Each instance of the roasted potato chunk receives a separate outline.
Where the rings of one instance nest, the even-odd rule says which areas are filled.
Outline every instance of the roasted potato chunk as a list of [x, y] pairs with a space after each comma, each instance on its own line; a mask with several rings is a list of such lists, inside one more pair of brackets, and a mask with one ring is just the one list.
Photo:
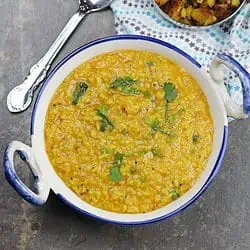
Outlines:
[[217, 19], [216, 16], [214, 16], [211, 10], [207, 8], [198, 8], [193, 10], [191, 16], [194, 21], [201, 26], [206, 25], [212, 24], [212, 23], [216, 22]]
[[180, 20], [181, 18], [181, 11], [184, 7], [186, 0], [170, 0], [168, 5], [166, 9], [169, 14], [172, 18], [176, 20]]
[[216, 2], [216, 0], [207, 0], [207, 2], [206, 0], [207, 4], [210, 8], [214, 7], [214, 6]]

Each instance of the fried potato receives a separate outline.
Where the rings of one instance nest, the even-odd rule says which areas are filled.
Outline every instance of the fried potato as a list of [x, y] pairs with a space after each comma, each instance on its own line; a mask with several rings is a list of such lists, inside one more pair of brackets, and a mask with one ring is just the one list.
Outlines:
[[186, 2], [186, 0], [170, 0], [168, 5], [167, 6], [167, 13], [169, 13], [169, 14], [172, 18], [176, 20], [180, 20], [181, 18], [181, 10], [183, 9]]
[[196, 23], [202, 26], [204, 25], [208, 25], [213, 23], [216, 22], [217, 19], [216, 16], [214, 16], [211, 10], [207, 8], [198, 8], [193, 10], [191, 16], [194, 21], [196, 21]]
[[155, 0], [155, 1], [165, 13], [166, 13], [172, 18], [177, 21], [185, 24], [192, 25], [203, 26], [210, 25], [216, 22], [224, 19], [229, 16], [239, 7], [243, 0]]

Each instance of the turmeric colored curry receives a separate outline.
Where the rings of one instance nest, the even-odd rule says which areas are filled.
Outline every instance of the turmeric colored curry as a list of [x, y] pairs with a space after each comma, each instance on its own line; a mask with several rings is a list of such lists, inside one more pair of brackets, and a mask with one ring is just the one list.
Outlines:
[[212, 147], [214, 130], [209, 107], [205, 96], [199, 86], [189, 73], [165, 57], [151, 52], [123, 50], [97, 56], [77, 67], [59, 86], [50, 102], [47, 113], [45, 125], [45, 140], [48, 157], [56, 172], [66, 185], [84, 201], [96, 207], [106, 210], [121, 213], [146, 213], [160, 208], [177, 199], [188, 191], [194, 185], [206, 166]]

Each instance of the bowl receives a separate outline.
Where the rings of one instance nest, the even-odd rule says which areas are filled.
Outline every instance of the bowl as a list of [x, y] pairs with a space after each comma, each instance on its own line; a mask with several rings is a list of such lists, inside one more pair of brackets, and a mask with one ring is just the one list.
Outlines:
[[238, 13], [244, 6], [247, 2], [247, 0], [243, 0], [240, 6], [229, 16], [222, 20], [210, 25], [204, 26], [194, 26], [185, 24], [178, 22], [172, 18], [166, 13], [156, 4], [155, 0], [152, 0], [154, 6], [160, 15], [168, 21], [174, 24], [179, 27], [184, 28], [196, 30], [205, 29], [209, 29], [209, 28], [223, 24], [223, 23], [228, 21], [232, 18], [236, 16]]
[[[228, 126], [227, 115], [240, 119], [245, 118], [250, 114], [250, 80], [249, 73], [231, 57], [223, 54], [217, 55], [212, 64], [211, 69], [212, 77], [209, 76], [199, 63], [186, 53], [173, 45], [153, 38], [141, 36], [129, 35], [117, 36], [109, 37], [94, 41], [75, 50], [63, 59], [54, 69], [50, 74], [40, 90], [33, 108], [30, 131], [32, 146], [28, 146], [18, 141], [14, 141], [9, 144], [5, 152], [4, 163], [3, 165], [6, 179], [22, 198], [35, 205], [41, 205], [45, 203], [51, 190], [68, 205], [80, 213], [105, 221], [118, 224], [135, 225], [155, 222], [172, 216], [180, 212], [194, 202], [208, 187], [218, 171], [220, 167], [226, 148], [228, 132]], [[45, 118], [49, 103], [55, 91], [64, 78], [83, 62], [97, 55], [121, 49], [128, 49], [150, 51], [167, 57], [182, 67], [194, 77], [206, 95], [209, 104], [214, 125], [214, 139], [212, 152], [209, 158], [207, 166], [195, 185], [185, 194], [175, 201], [158, 210], [143, 214], [124, 214], [105, 211], [92, 206], [82, 200], [69, 188], [64, 183], [56, 173], [49, 160], [45, 149], [44, 130]], [[221, 64], [225, 64], [237, 74], [241, 80], [244, 92], [244, 108], [233, 103], [223, 83], [223, 72], [220, 67]], [[36, 192], [34, 192], [25, 185], [18, 176], [15, 170], [14, 157], [15, 153], [18, 153], [23, 161], [29, 166], [35, 178], [35, 184]]]

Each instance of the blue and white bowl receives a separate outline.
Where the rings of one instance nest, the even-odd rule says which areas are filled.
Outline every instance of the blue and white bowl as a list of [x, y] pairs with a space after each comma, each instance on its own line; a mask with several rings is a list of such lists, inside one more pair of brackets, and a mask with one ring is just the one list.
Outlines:
[[[6, 178], [10, 184], [17, 192], [21, 196], [27, 201], [35, 205], [41, 205], [45, 203], [51, 190], [68, 205], [82, 214], [113, 223], [130, 225], [152, 223], [169, 217], [183, 210], [195, 201], [207, 189], [220, 167], [226, 148], [228, 132], [228, 126], [227, 115], [231, 116], [238, 119], [246, 118], [250, 113], [250, 80], [249, 73], [239, 64], [233, 59], [226, 55], [218, 55], [214, 60], [211, 67], [212, 78], [209, 76], [197, 61], [183, 51], [168, 43], [148, 37], [138, 36], [126, 35], [105, 38], [92, 42], [77, 49], [61, 61], [50, 74], [40, 91], [33, 109], [31, 124], [31, 137], [32, 145], [31, 147], [17, 141], [10, 143], [6, 149], [4, 161], [4, 169]], [[45, 146], [44, 129], [46, 113], [51, 99], [57, 88], [67, 75], [73, 71], [76, 67], [85, 61], [97, 55], [121, 49], [143, 50], [157, 53], [169, 58], [185, 69], [193, 76], [200, 85], [206, 96], [210, 107], [215, 129], [214, 136], [213, 149], [208, 161], [206, 168], [195, 185], [183, 196], [162, 208], [145, 214], [122, 214], [105, 211], [92, 206], [82, 200], [70, 189], [63, 182], [56, 173], [50, 162], [46, 153]], [[223, 83], [223, 74], [219, 64], [224, 64], [233, 70], [240, 77], [244, 91], [244, 106], [242, 107], [236, 105], [231, 99]], [[36, 187], [37, 193], [35, 193], [26, 186], [17, 175], [14, 166], [14, 156], [15, 152], [19, 153], [23, 161], [27, 162], [36, 179]]]

